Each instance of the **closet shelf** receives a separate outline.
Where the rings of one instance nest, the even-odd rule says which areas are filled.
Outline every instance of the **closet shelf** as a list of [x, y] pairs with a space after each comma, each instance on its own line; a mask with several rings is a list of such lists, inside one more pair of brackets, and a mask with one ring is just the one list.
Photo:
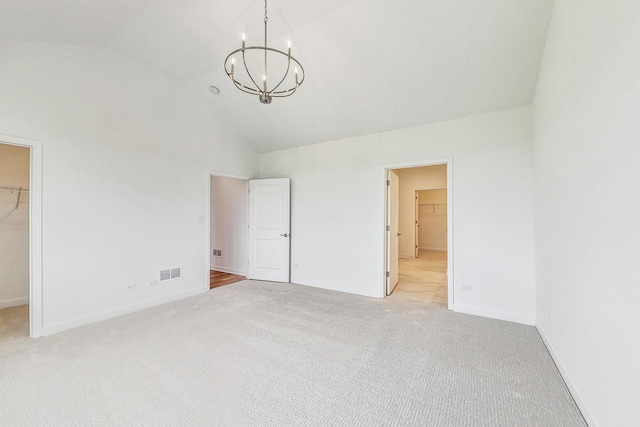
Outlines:
[[28, 192], [29, 190], [30, 189], [25, 187], [7, 186], [1, 186], [0, 184], [0, 190], [17, 191]]

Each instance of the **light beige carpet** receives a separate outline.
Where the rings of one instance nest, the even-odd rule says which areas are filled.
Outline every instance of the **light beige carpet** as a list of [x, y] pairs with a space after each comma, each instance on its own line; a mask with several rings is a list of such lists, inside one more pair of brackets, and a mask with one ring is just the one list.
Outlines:
[[40, 339], [4, 339], [0, 344], [0, 419], [3, 426], [56, 426], [299, 425], [496, 426], [579, 426], [585, 424], [534, 327], [452, 313], [438, 305], [391, 299], [379, 300], [295, 285], [245, 281], [212, 290], [206, 294]]

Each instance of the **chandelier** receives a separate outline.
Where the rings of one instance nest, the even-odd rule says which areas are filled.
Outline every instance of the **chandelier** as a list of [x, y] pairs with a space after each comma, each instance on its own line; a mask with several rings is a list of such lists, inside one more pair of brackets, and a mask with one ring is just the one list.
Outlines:
[[[289, 41], [287, 52], [269, 47], [267, 43], [267, 25], [268, 21], [267, 10], [267, 0], [265, 0], [264, 29], [264, 46], [247, 46], [244, 33], [242, 39], [242, 47], [231, 52], [225, 60], [224, 66], [227, 74], [237, 88], [244, 92], [254, 95], [258, 95], [261, 103], [269, 105], [274, 97], [287, 97], [292, 95], [304, 81], [304, 70], [300, 62], [291, 55], [291, 45]], [[280, 70], [273, 74], [274, 64]], [[271, 69], [267, 68], [271, 64]], [[271, 70], [272, 74], [267, 73]]]

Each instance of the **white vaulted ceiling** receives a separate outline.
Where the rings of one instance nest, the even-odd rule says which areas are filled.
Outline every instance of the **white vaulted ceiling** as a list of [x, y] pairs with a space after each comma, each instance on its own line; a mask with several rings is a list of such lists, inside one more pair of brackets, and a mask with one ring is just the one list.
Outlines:
[[[275, 99], [271, 105], [261, 105], [257, 98], [238, 91], [227, 78], [222, 65], [227, 53], [239, 47], [241, 33], [246, 32], [248, 44], [261, 44], [264, 2], [260, 0], [50, 0], [0, 0], [0, 40], [5, 41], [88, 45], [110, 49], [178, 79], [208, 98], [213, 120], [222, 120], [239, 129], [243, 138], [262, 152], [425, 124], [529, 104], [532, 100], [552, 9], [553, 0], [415, 0], [393, 1], [371, 0], [269, 0], [269, 28], [270, 44], [284, 48], [288, 39], [292, 39], [293, 53], [305, 66], [306, 80], [294, 97]], [[211, 95], [208, 89], [212, 84], [221, 89], [220, 96]]]

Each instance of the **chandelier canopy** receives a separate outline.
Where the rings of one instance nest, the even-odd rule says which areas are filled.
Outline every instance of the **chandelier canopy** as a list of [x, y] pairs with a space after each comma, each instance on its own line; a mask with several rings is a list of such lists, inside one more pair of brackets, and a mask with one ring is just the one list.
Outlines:
[[244, 33], [242, 39], [242, 47], [231, 52], [225, 60], [224, 66], [227, 74], [237, 88], [244, 92], [254, 95], [258, 95], [261, 103], [269, 105], [274, 97], [284, 97], [291, 96], [304, 81], [304, 70], [300, 62], [291, 55], [291, 45], [290, 41], [286, 52], [267, 46], [267, 25], [268, 21], [267, 10], [267, 0], [265, 0], [264, 31], [264, 46], [247, 46]]

